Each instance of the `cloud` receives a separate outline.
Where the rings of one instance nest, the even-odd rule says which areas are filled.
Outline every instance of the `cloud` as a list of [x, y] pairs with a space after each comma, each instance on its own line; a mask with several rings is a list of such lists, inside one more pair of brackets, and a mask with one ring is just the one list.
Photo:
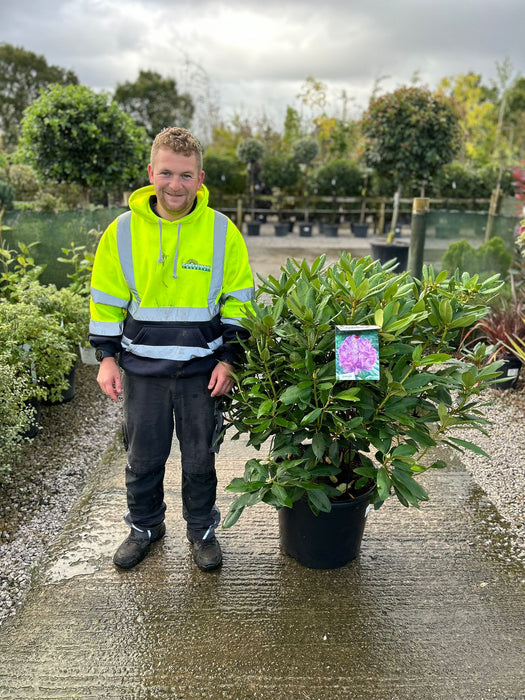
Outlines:
[[0, 5], [1, 40], [44, 55], [49, 63], [76, 71], [81, 82], [96, 89], [113, 90], [117, 83], [136, 79], [140, 69], [149, 69], [174, 78], [182, 89], [199, 94], [215, 92], [223, 110], [274, 111], [282, 116], [286, 105], [293, 103], [299, 87], [309, 75], [326, 82], [333, 100], [343, 89], [360, 107], [365, 107], [376, 79], [387, 76], [381, 84], [386, 91], [408, 82], [417, 71], [422, 82], [433, 87], [444, 76], [472, 71], [481, 73], [485, 80], [496, 76], [496, 62], [508, 57], [518, 72], [525, 72], [522, 30], [522, 0], [395, 0], [322, 0], [245, 0], [241, 2], [218, 0], [52, 0], [42, 3], [19, 0]]

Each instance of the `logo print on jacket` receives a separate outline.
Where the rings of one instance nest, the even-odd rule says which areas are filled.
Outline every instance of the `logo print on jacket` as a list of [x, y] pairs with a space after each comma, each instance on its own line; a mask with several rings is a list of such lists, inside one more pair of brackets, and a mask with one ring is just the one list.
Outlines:
[[211, 267], [207, 265], [199, 264], [195, 259], [190, 259], [182, 263], [182, 269], [195, 270], [209, 272], [211, 271]]

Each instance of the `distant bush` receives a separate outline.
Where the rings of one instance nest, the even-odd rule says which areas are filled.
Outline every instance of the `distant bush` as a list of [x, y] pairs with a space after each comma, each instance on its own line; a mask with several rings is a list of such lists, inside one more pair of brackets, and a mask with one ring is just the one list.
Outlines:
[[485, 279], [495, 274], [499, 273], [504, 280], [508, 279], [512, 257], [511, 253], [507, 250], [502, 239], [498, 237], [494, 237], [477, 249], [473, 248], [468, 242], [463, 239], [450, 245], [442, 259], [442, 269], [446, 270], [452, 275], [457, 268], [462, 273], [467, 271], [470, 275], [479, 274], [481, 278]]

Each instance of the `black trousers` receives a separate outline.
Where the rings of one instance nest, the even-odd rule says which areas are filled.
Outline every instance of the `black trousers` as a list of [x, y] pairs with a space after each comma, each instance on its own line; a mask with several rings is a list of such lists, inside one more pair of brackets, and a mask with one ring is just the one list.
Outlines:
[[138, 527], [148, 529], [162, 523], [165, 514], [164, 489], [165, 464], [171, 451], [174, 427], [181, 451], [183, 516], [189, 529], [195, 537], [210, 536], [219, 521], [220, 515], [215, 505], [217, 481], [215, 466], [216, 442], [218, 427], [223, 421], [215, 400], [208, 389], [209, 376], [182, 378], [143, 377], [124, 373], [123, 381], [124, 395], [124, 411], [123, 434], [128, 460], [126, 471], [127, 500], [131, 522]]

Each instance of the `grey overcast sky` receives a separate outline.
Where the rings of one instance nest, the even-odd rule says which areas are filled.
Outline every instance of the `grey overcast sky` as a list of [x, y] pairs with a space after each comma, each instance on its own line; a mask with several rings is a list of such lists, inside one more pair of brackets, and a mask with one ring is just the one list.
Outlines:
[[366, 106], [376, 80], [380, 79], [382, 93], [409, 83], [417, 72], [421, 83], [434, 88], [442, 77], [472, 71], [481, 74], [487, 84], [496, 77], [496, 64], [508, 59], [516, 74], [525, 74], [525, 0], [291, 0], [51, 0], [0, 0], [0, 40], [45, 56], [48, 63], [76, 71], [80, 82], [97, 90], [113, 91], [118, 82], [135, 80], [140, 69], [148, 69], [176, 79], [179, 89], [188, 91], [195, 97], [210, 95], [225, 120], [236, 112], [244, 116], [268, 116], [279, 129], [282, 125], [286, 105], [298, 106], [296, 95], [308, 75], [327, 84], [335, 110], [343, 104], [338, 98], [344, 89], [348, 97], [348, 115], [357, 116]]

